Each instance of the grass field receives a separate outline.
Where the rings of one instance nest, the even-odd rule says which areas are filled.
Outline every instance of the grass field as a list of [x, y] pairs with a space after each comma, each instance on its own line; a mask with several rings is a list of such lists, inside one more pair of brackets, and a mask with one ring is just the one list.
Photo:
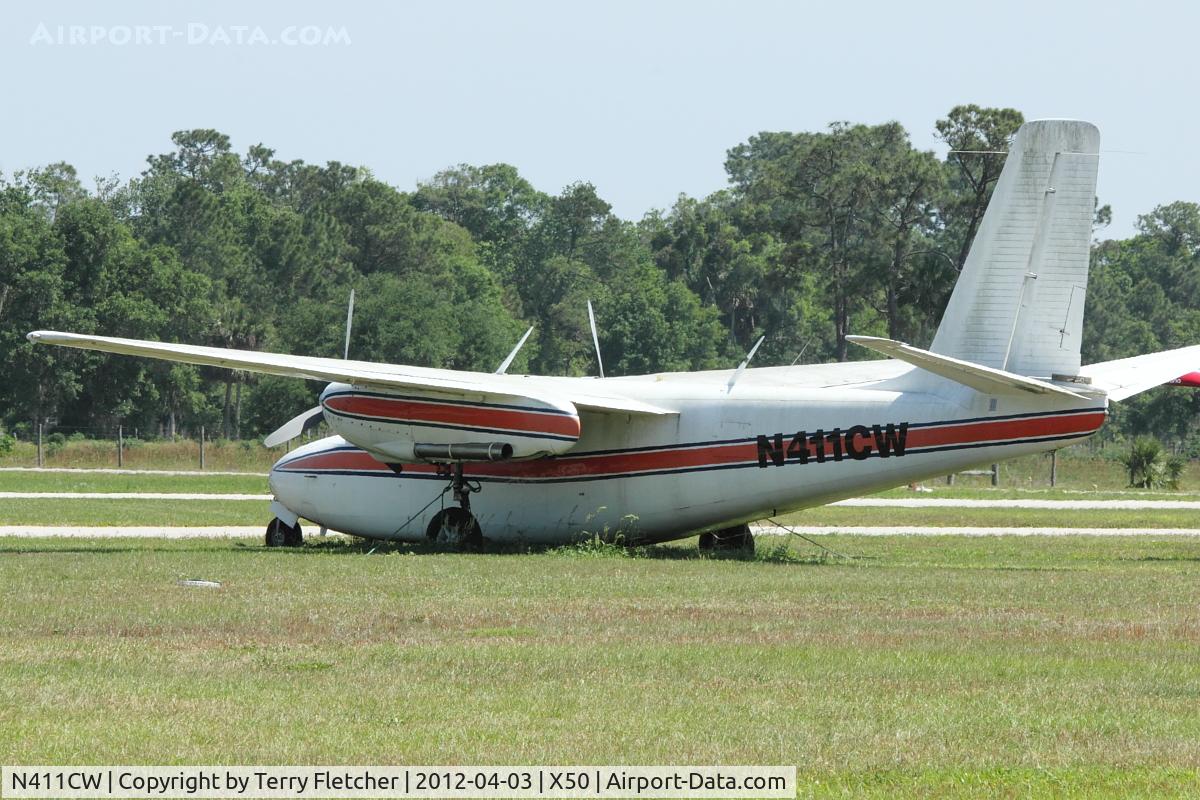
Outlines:
[[[1200, 791], [1200, 618], [1197, 614], [1200, 539], [825, 537], [820, 542], [855, 559], [829, 558], [802, 542], [752, 561], [698, 558], [691, 543], [636, 552], [582, 548], [519, 555], [442, 553], [420, 548], [371, 548], [332, 540], [285, 553], [238, 541], [0, 540], [0, 757], [7, 763], [791, 763], [800, 765], [801, 796], [1176, 796]], [[183, 588], [175, 582], [188, 576], [220, 580], [221, 589]]]
[[826, 506], [799, 511], [779, 518], [782, 523], [818, 526], [950, 526], [1019, 527], [1152, 528], [1185, 528], [1200, 527], [1200, 511], [1184, 509], [1089, 509], [1073, 510], [1010, 508], [884, 508]]
[[154, 492], [260, 494], [269, 494], [266, 475], [217, 475], [197, 474], [179, 475], [112, 473], [79, 470], [64, 472], [0, 471], [0, 492], [121, 492]]
[[263, 525], [264, 530], [271, 518], [268, 501], [217, 502], [202, 500], [85, 499], [19, 499], [0, 499], [0, 525], [145, 526], [221, 526]]

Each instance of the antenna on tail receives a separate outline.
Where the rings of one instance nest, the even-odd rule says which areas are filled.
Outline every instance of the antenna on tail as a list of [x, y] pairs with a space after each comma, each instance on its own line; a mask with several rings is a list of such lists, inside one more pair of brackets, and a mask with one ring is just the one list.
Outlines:
[[506, 374], [507, 370], [533, 331], [535, 326], [530, 326], [512, 350], [495, 371], [495, 374]]
[[731, 393], [734, 386], [746, 368], [765, 339], [765, 334], [758, 339], [745, 358], [739, 365], [730, 379], [727, 385], [727, 394]]
[[590, 327], [596, 354], [597, 364], [600, 378], [605, 378], [604, 371], [601, 355], [596, 323], [591, 300], [587, 299], [587, 305]]
[[349, 298], [348, 309], [345, 332], [344, 359], [348, 359], [354, 307], [355, 291], [351, 287]]

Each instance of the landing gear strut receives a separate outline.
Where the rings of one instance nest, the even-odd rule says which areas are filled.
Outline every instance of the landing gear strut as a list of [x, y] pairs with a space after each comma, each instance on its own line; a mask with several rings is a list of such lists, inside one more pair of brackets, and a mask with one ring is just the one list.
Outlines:
[[298, 520], [293, 526], [289, 526], [277, 517], [272, 519], [266, 530], [265, 543], [266, 547], [300, 547], [303, 543], [301, 527]]
[[739, 551], [748, 554], [754, 554], [754, 538], [748, 525], [744, 524], [700, 534], [698, 546], [701, 551], [715, 552], [720, 551], [724, 552]]
[[470, 547], [476, 547], [482, 544], [483, 537], [480, 525], [470, 510], [470, 494], [480, 491], [480, 487], [464, 479], [462, 461], [438, 466], [439, 475], [450, 479], [453, 499], [457, 506], [443, 509], [432, 518], [427, 528], [427, 537], [431, 540], [441, 543]]

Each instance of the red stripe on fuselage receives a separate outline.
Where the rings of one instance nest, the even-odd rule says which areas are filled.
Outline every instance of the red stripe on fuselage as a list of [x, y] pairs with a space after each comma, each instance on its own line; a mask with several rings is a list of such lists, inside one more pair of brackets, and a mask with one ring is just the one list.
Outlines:
[[[465, 469], [467, 476], [518, 479], [547, 479], [629, 474], [666, 470], [684, 470], [753, 462], [758, 463], [757, 442], [733, 443], [651, 451], [571, 456], [492, 464], [468, 463]], [[1077, 435], [1093, 432], [1104, 423], [1105, 412], [959, 424], [949, 423], [927, 428], [909, 428], [904, 450], [984, 443], [995, 441]], [[282, 469], [293, 471], [363, 471], [390, 472], [389, 468], [363, 451], [339, 450], [302, 457], [284, 465]], [[437, 468], [429, 463], [404, 466], [405, 473], [434, 474]], [[857, 438], [859, 449], [869, 446], [873, 452], [878, 452], [873, 433]], [[816, 446], [808, 442], [809, 464], [816, 461]], [[826, 443], [825, 462], [834, 461], [832, 445]], [[784, 446], [790, 440], [784, 435]]]
[[578, 438], [580, 431], [580, 422], [577, 416], [550, 412], [544, 413], [441, 402], [419, 401], [405, 399], [354, 395], [340, 395], [326, 398], [324, 405], [335, 412], [390, 420], [399, 423], [412, 421], [470, 427], [491, 428]]
[[1091, 432], [1099, 428], [1105, 420], [1104, 412], [1091, 413], [1065, 416], [1049, 416], [1024, 419], [978, 422], [956, 425], [950, 422], [942, 426], [925, 428], [913, 428], [908, 431], [906, 447], [921, 448], [997, 440], [1037, 438], [1076, 433]]
[[565, 478], [632, 473], [658, 470], [700, 468], [740, 463], [757, 458], [756, 443], [740, 443], [671, 450], [572, 457], [568, 456], [534, 461], [471, 465], [468, 470], [470, 474], [485, 477], [526, 478]]

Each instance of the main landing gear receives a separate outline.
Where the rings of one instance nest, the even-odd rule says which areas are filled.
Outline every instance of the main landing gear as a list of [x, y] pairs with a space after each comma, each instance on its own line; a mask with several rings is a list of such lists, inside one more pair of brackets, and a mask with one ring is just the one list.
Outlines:
[[748, 524], [744, 524], [700, 534], [698, 546], [701, 551], [712, 552], [741, 552], [747, 554], [753, 554], [755, 549], [754, 538]]
[[266, 530], [265, 543], [266, 547], [300, 547], [303, 543], [301, 527], [298, 520], [294, 525], [289, 526], [277, 517], [272, 519]]
[[435, 542], [463, 547], [477, 547], [482, 544], [483, 538], [481, 528], [471, 511], [469, 498], [471, 493], [480, 491], [479, 483], [473, 483], [463, 479], [463, 462], [455, 462], [451, 464], [440, 464], [438, 468], [439, 474], [450, 479], [454, 502], [459, 505], [441, 510], [432, 518], [427, 528], [427, 537]]

